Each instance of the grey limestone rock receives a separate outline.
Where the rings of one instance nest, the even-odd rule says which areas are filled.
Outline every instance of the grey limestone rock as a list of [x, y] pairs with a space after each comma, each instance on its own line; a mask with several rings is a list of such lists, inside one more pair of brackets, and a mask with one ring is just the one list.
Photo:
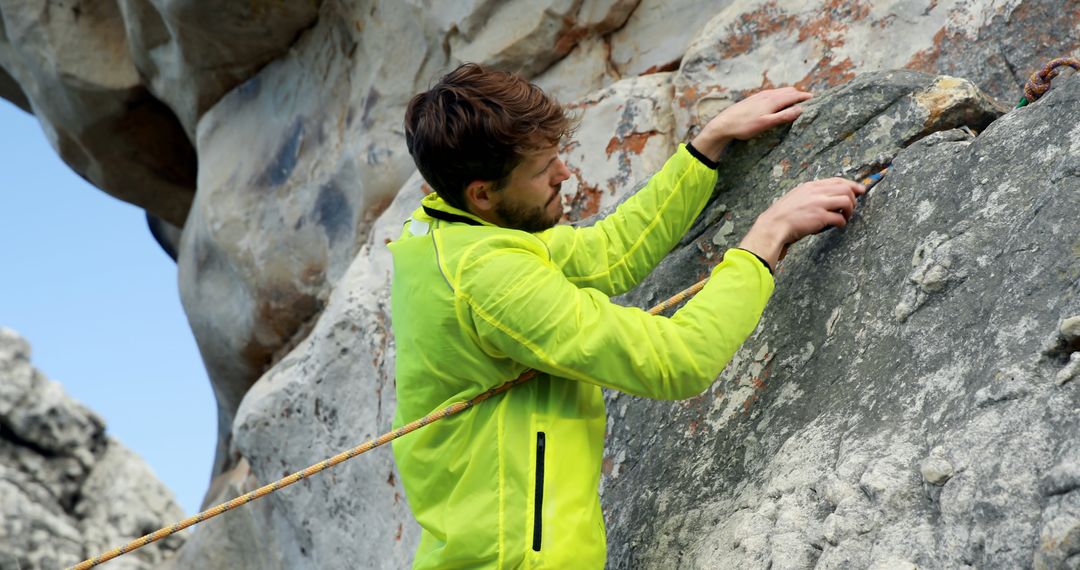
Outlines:
[[[0, 328], [0, 514], [0, 569], [58, 568], [73, 565], [176, 521], [184, 515], [171, 494], [142, 461], [120, 443], [106, 435], [102, 419], [66, 395], [58, 383], [48, 380], [30, 364], [30, 344], [10, 329]], [[110, 567], [135, 570], [155, 567], [185, 541], [182, 535], [176, 535], [113, 562]]]
[[[308, 337], [275, 366], [245, 395], [232, 428], [232, 452], [251, 464], [251, 484], [265, 484], [388, 432], [394, 413], [393, 336], [390, 331], [389, 294], [392, 260], [385, 242], [398, 236], [402, 226], [423, 195], [420, 175], [412, 177], [380, 219]], [[399, 568], [408, 566], [419, 537], [419, 528], [410, 515], [388, 445], [372, 451], [275, 494], [266, 500], [273, 515], [253, 521], [256, 536], [271, 537], [285, 568]], [[232, 567], [258, 568], [245, 558], [231, 558], [227, 564]], [[192, 541], [200, 541], [210, 529], [197, 529]]]
[[[232, 568], [256, 568], [260, 570], [284, 570], [288, 568], [303, 568], [304, 564], [285, 566], [282, 557], [290, 533], [271, 532], [276, 514], [272, 498], [245, 505], [226, 514], [206, 521], [187, 531], [186, 540], [178, 551], [155, 568], [159, 570], [172, 570]], [[246, 460], [241, 459], [228, 471], [217, 477], [204, 502], [204, 509], [227, 501], [259, 487], [259, 482], [252, 473]]]
[[[182, 226], [194, 194], [197, 157], [191, 141], [172, 110], [146, 90], [131, 54], [122, 11], [116, 2], [29, 2], [0, 0], [0, 94], [36, 115], [52, 147], [71, 168], [99, 188], [120, 199], [136, 205], [177, 226]], [[18, 84], [15, 89], [5, 86], [5, 76]]]
[[964, 77], [993, 96], [1014, 103], [1022, 94], [1022, 83], [1047, 60], [1072, 54], [1080, 47], [1080, 30], [1074, 25], [1080, 14], [1074, 3], [1057, 0], [1026, 0], [1002, 4], [951, 0], [912, 2], [907, 0], [778, 2], [770, 0], [744, 0], [728, 3], [706, 12], [712, 18], [685, 51], [675, 89], [677, 123], [682, 130], [701, 124], [724, 107], [757, 90], [776, 85], [793, 85], [813, 91], [841, 85], [866, 72], [900, 68]]
[[1074, 316], [1063, 320], [1059, 327], [1060, 337], [1068, 343], [1076, 343], [1080, 342], [1080, 316]]
[[[1039, 208], [1020, 199], [1019, 186], [1038, 185], [1037, 170], [1018, 167], [1011, 132], [1038, 132], [1049, 120], [1043, 109], [1059, 106], [1053, 98], [1011, 114], [963, 80], [899, 70], [865, 76], [819, 96], [791, 128], [736, 147], [726, 159], [716, 196], [684, 241], [645, 283], [620, 301], [649, 306], [697, 279], [720, 258], [715, 235], [741, 235], [764, 205], [803, 180], [830, 175], [861, 176], [889, 163], [894, 170], [867, 197], [848, 230], [831, 230], [793, 248], [779, 272], [779, 288], [760, 329], [707, 394], [682, 402], [652, 402], [609, 393], [610, 433], [603, 485], [612, 567], [768, 567], [785, 568], [1033, 566], [1038, 555], [1055, 564], [1071, 549], [1068, 507], [1047, 512], [1045, 504], [1069, 493], [1074, 470], [1064, 434], [1075, 433], [1075, 394], [1051, 382], [1064, 360], [1041, 353], [1040, 339], [1057, 332], [1061, 314], [1076, 314], [1068, 293], [1078, 272], [1071, 258], [1023, 255], [1064, 235], [1071, 197], [1045, 192], [1037, 195], [1065, 202]], [[245, 395], [232, 427], [230, 451], [251, 467], [230, 492], [212, 493], [218, 501], [284, 476], [387, 430], [393, 405], [392, 337], [388, 330], [389, 255], [384, 248], [424, 191], [415, 176], [381, 216], [309, 334]], [[346, 559], [386, 568], [406, 565], [417, 536], [388, 455], [377, 451], [276, 494], [254, 513], [196, 532], [177, 560], [200, 560], [216, 536], [262, 536], [278, 554], [269, 567], [344, 567]], [[648, 109], [658, 78], [610, 93], [623, 105]], [[1015, 211], [1063, 217], [1041, 221], [1042, 234], [1011, 231]], [[915, 291], [907, 318], [898, 321], [895, 307]], [[1037, 552], [1039, 532], [1061, 546]], [[242, 546], [217, 560], [240, 564]], [[1046, 291], [1046, 298], [1029, 299], [1029, 288]], [[1061, 268], [1028, 267], [1028, 263], [1062, 263]], [[1049, 161], [1066, 151], [1047, 148]]]
[[1080, 352], [1073, 352], [1070, 356], [1068, 362], [1055, 376], [1055, 382], [1060, 385], [1080, 377]]
[[[477, 60], [525, 72], [582, 116], [578, 138], [562, 150], [574, 174], [565, 194], [568, 219], [576, 220], [616, 204], [715, 112], [758, 89], [787, 83], [820, 91], [796, 125], [733, 148], [712, 204], [651, 280], [622, 301], [650, 305], [704, 275], [768, 203], [803, 180], [826, 176], [862, 177], [891, 162], [892, 170], [846, 231], [827, 231], [792, 250], [764, 325], [711, 392], [689, 402], [662, 405], [612, 395], [613, 430], [605, 480], [613, 567], [736, 564], [827, 568], [881, 564], [1075, 566], [1068, 491], [1045, 496], [1021, 482], [1068, 481], [1070, 470], [1042, 472], [1072, 425], [1080, 365], [1075, 316], [1076, 242], [1069, 232], [1076, 182], [1075, 81], [1062, 76], [1046, 100], [1014, 113], [990, 96], [1014, 102], [1025, 77], [1047, 60], [1080, 49], [1080, 8], [1062, 0], [811, 1], [600, 0], [442, 3], [423, 0], [251, 1], [220, 7], [196, 0], [80, 2], [0, 0], [0, 96], [37, 116], [56, 150], [72, 168], [109, 193], [144, 208], [167, 229], [164, 241], [177, 250], [181, 298], [212, 380], [219, 407], [219, 443], [207, 503], [229, 498], [388, 428], [392, 403], [392, 339], [386, 320], [388, 269], [379, 241], [389, 239], [423, 189], [404, 147], [400, 118], [408, 98], [461, 60]], [[329, 483], [307, 482], [247, 513], [214, 522], [174, 559], [177, 566], [332, 567], [351, 557], [389, 566], [405, 564], [416, 536], [388, 461], [369, 459], [332, 477], [355, 483], [381, 477], [388, 485], [354, 496]], [[100, 421], [47, 386], [25, 407], [12, 383], [0, 399], [7, 433], [56, 458], [22, 453], [17, 461], [59, 466], [20, 495], [67, 504], [103, 452]], [[51, 505], [40, 514], [42, 529], [78, 541]], [[335, 532], [320, 532], [316, 504], [330, 504]], [[224, 535], [241, 545], [263, 536], [265, 549], [228, 548]], [[1032, 546], [1039, 535], [1053, 546], [1039, 555]], [[336, 551], [360, 530], [369, 539]]]
[[[784, 136], [736, 147], [725, 163], [731, 183], [720, 182], [714, 206], [734, 211], [739, 232], [780, 191], [810, 178], [832, 174], [861, 175], [889, 162], [891, 171], [866, 197], [846, 230], [830, 230], [794, 246], [777, 271], [777, 289], [760, 326], [710, 391], [686, 402], [652, 402], [610, 393], [611, 434], [607, 454], [626, 458], [603, 482], [611, 567], [836, 568], [864, 567], [987, 568], [1070, 568], [1079, 565], [1075, 440], [1080, 436], [1080, 392], [1076, 382], [1053, 381], [1072, 365], [1068, 352], [1044, 351], [1042, 338], [1059, 335], [1059, 323], [1080, 309], [1080, 257], [1075, 224], [1080, 208], [1080, 79], [1062, 81], [1038, 103], [991, 119], [1001, 111], [964, 112], [927, 130], [915, 103], [928, 85], [948, 80], [891, 74], [863, 77], [825, 94]], [[704, 227], [624, 301], [646, 306], [697, 279], [719, 257]]]
[[924, 480], [931, 485], [942, 486], [955, 475], [955, 468], [946, 458], [936, 455], [932, 452], [931, 456], [923, 460], [920, 465], [920, 471]]

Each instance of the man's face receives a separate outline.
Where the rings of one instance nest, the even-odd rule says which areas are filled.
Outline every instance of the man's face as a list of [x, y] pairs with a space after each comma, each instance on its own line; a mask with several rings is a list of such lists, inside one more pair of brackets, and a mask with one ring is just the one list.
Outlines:
[[505, 188], [497, 192], [498, 197], [494, 210], [499, 219], [498, 225], [530, 232], [538, 232], [556, 225], [563, 215], [562, 201], [559, 194], [562, 182], [569, 178], [570, 172], [558, 156], [556, 145], [527, 154], [524, 159], [510, 174]]

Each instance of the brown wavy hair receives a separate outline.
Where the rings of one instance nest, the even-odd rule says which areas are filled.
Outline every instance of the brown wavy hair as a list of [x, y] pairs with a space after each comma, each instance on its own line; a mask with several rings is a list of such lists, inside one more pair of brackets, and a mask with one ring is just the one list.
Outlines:
[[444, 76], [434, 87], [413, 97], [407, 106], [404, 125], [408, 149], [424, 179], [448, 203], [460, 209], [466, 209], [464, 190], [473, 180], [494, 181], [499, 189], [527, 152], [557, 144], [573, 130], [573, 122], [561, 105], [535, 85], [512, 73], [488, 69], [474, 63], [466, 63]]

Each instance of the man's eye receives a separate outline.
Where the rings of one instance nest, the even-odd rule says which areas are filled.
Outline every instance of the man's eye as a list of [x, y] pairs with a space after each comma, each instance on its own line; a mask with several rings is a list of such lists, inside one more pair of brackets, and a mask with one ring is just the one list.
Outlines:
[[544, 168], [535, 174], [535, 177], [538, 177], [548, 172], [555, 163], [556, 161], [553, 159], [546, 164]]

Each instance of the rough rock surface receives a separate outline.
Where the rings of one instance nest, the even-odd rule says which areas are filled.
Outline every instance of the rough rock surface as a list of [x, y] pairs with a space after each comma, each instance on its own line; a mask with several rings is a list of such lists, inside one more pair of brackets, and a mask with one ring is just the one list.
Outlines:
[[[793, 180], [779, 164], [803, 164], [797, 179], [836, 172], [847, 157], [855, 168], [891, 161], [892, 171], [867, 197], [847, 230], [827, 232], [793, 248], [778, 271], [778, 288], [759, 328], [711, 390], [692, 400], [667, 404], [611, 394], [609, 412], [613, 418], [604, 485], [611, 568], [712, 567], [832, 568], [873, 567], [967, 568], [1073, 568], [1080, 564], [1080, 481], [1074, 443], [1080, 432], [1080, 383], [1054, 380], [1080, 346], [1064, 336], [1059, 323], [1080, 313], [1080, 244], [1074, 231], [1080, 203], [1080, 79], [1063, 82], [1038, 104], [1004, 115], [976, 137], [964, 128], [935, 133], [899, 149], [907, 113], [877, 112], [850, 137], [836, 135], [837, 113], [860, 108], [876, 88], [858, 94], [862, 77], [811, 108], [782, 140], [737, 148], [727, 162], [734, 185], [722, 185], [711, 209], [733, 212], [738, 234], [746, 227], [745, 205], [766, 203]], [[692, 281], [710, 263], [714, 225], [680, 250], [624, 301], [644, 305]], [[875, 123], [892, 115], [891, 134], [874, 141]], [[830, 147], [826, 153], [802, 143], [812, 139]]]
[[750, 0], [731, 4], [718, 11], [687, 51], [676, 81], [677, 119], [680, 135], [728, 105], [761, 88], [790, 84], [805, 89], [821, 89], [844, 83], [864, 71], [904, 68], [965, 77], [992, 95], [1011, 103], [1020, 98], [1024, 81], [1044, 62], [1067, 55], [1080, 48], [1080, 30], [1074, 25], [1080, 18], [1080, 6], [1061, 1], [979, 2], [948, 0], [925, 2], [894, 0], [867, 2], [862, 0], [779, 3], [772, 0]]
[[[666, 525], [684, 524], [683, 513], [702, 509], [699, 503], [734, 501], [735, 493], [710, 481], [723, 477], [742, 482], [744, 460], [728, 474], [729, 463], [704, 461], [713, 455], [683, 446], [723, 436], [725, 424], [737, 425], [742, 410], [770, 409], [766, 380], [779, 363], [842, 390], [848, 386], [814, 368], [815, 356], [858, 352], [834, 336], [865, 325], [856, 309], [814, 316], [808, 312], [815, 290], [841, 307], [848, 283], [832, 284], [829, 275], [852, 276], [836, 271], [819, 275], [803, 253], [859, 234], [855, 225], [845, 235], [835, 231], [791, 252], [780, 280], [793, 280], [800, 263], [811, 265], [802, 271], [823, 282], [809, 287], [782, 286], [775, 304], [784, 305], [783, 294], [795, 295], [796, 323], [768, 320], [775, 330], [800, 329], [798, 341], [783, 335], [762, 349], [762, 333], [743, 350], [714, 393], [683, 403], [660, 403], [613, 396], [610, 407], [613, 431], [605, 465], [604, 500], [607, 506], [613, 565], [665, 567], [678, 551], [697, 548], [694, 538], [721, 536], [739, 518], [728, 513], [695, 518], [673, 533]], [[738, 148], [728, 158], [718, 195], [684, 244], [659, 269], [653, 281], [624, 300], [648, 305], [699, 277], [769, 200], [803, 180], [830, 175], [859, 176], [893, 161], [902, 176], [905, 147], [916, 141], [970, 137], [970, 128], [980, 132], [1005, 110], [966, 81], [911, 72], [869, 74], [817, 98], [790, 132], [772, 134]], [[255, 480], [267, 482], [371, 438], [387, 428], [393, 411], [392, 340], [388, 330], [389, 253], [381, 245], [393, 238], [424, 190], [415, 176], [378, 221], [308, 336], [247, 393], [234, 421], [231, 453], [249, 462]], [[334, 567], [343, 560], [360, 560], [373, 567], [395, 568], [408, 562], [418, 533], [406, 510], [389, 453], [377, 451], [297, 485], [270, 499], [270, 518], [251, 517], [239, 523], [243, 532], [273, 536], [284, 566]], [[594, 114], [627, 112], [649, 125], [658, 93], [668, 93], [671, 79], [660, 74], [618, 84], [583, 110], [583, 124]], [[969, 465], [960, 462], [951, 448], [938, 443], [911, 460], [908, 471], [930, 493], [941, 494], [968, 476]], [[900, 252], [905, 257], [899, 281], [938, 291], [930, 278], [916, 285], [910, 276], [936, 273], [909, 266], [913, 248], [901, 239], [912, 223], [887, 220], [861, 230], [875, 234], [861, 238]], [[902, 294], [893, 304], [864, 303], [887, 314], [878, 338], [865, 331], [857, 342], [890, 344], [897, 328], [907, 330], [925, 309], [898, 321], [894, 310], [905, 298]], [[867, 443], [850, 460], [868, 462], [903, 426], [872, 431], [880, 416], [864, 411]], [[870, 499], [853, 507], [850, 519], [833, 519], [829, 537], [862, 536], [852, 528], [874, 529]], [[860, 564], [904, 562], [867, 554], [875, 543], [852, 543], [835, 558]], [[659, 147], [644, 154], [659, 159], [670, 150], [669, 123], [655, 122]], [[741, 561], [758, 568], [783, 559], [760, 546]], [[679, 562], [709, 567], [733, 553], [708, 551], [693, 559], [685, 556]], [[893, 375], [894, 359], [875, 360], [868, 384]], [[817, 550], [807, 546], [806, 556], [784, 559], [788, 567], [813, 567]], [[1061, 361], [1063, 348], [1039, 338], [1034, 341]], [[1072, 326], [1055, 316], [1048, 331], [1060, 336]], [[839, 393], [820, 397], [858, 407], [860, 400]], [[791, 401], [808, 390], [793, 383], [782, 393]], [[873, 406], [877, 399], [871, 386], [861, 388], [865, 405]], [[1047, 531], [1068, 537], [1069, 525], [1059, 521]], [[912, 557], [933, 545], [920, 544], [899, 554]], [[673, 506], [670, 487], [679, 487], [684, 504]], [[815, 420], [816, 400], [802, 414], [803, 422]], [[924, 256], [936, 260], [950, 249], [940, 245]], [[1071, 472], [1063, 471], [1052, 484], [1067, 487]], [[660, 456], [647, 463], [639, 459], [643, 447]], [[893, 477], [894, 460], [881, 468], [881, 477]], [[601, 174], [612, 166], [581, 160]], [[865, 220], [884, 208], [866, 203]], [[255, 487], [254, 479], [220, 500]], [[593, 213], [572, 203], [571, 216]], [[829, 327], [827, 348], [816, 326]], [[753, 457], [764, 464], [772, 451], [761, 451]], [[626, 195], [621, 180], [611, 202]], [[817, 442], [815, 450], [827, 449], [833, 458], [839, 451]], [[795, 346], [780, 356], [771, 346]], [[779, 410], [770, 422], [786, 426]], [[889, 192], [884, 183], [869, 199]], [[985, 475], [975, 485], [997, 483]], [[575, 148], [564, 149], [573, 166]], [[783, 465], [798, 472], [796, 458]], [[918, 141], [911, 148], [937, 148]], [[672, 479], [674, 473], [686, 472], [685, 480]], [[892, 545], [893, 534], [878, 540]], [[771, 530], [760, 538], [767, 547]], [[889, 490], [889, 481], [873, 483]], [[839, 547], [818, 541], [822, 549]], [[843, 483], [844, 472], [832, 476]]]
[[[423, 195], [422, 180], [417, 174], [407, 183], [378, 222], [308, 337], [263, 377], [244, 398], [233, 427], [233, 452], [249, 461], [256, 479], [266, 482], [374, 438], [388, 430], [394, 414], [393, 339], [390, 329], [389, 291], [392, 260], [385, 243], [398, 237], [401, 227]], [[281, 539], [284, 567], [334, 568], [338, 567], [399, 568], [408, 566], [420, 534], [408, 510], [389, 449], [379, 449], [295, 485], [272, 498], [274, 520], [262, 530]]]
[[[249, 386], [306, 336], [380, 213], [414, 170], [403, 144], [400, 122], [406, 99], [459, 61], [482, 61], [531, 75], [564, 101], [575, 101], [585, 119], [578, 146], [567, 151], [577, 174], [568, 213], [574, 216], [603, 208], [649, 171], [703, 119], [751, 90], [786, 82], [819, 89], [847, 80], [859, 72], [903, 66], [967, 77], [999, 98], [1016, 99], [1023, 77], [1048, 58], [1080, 48], [1079, 9], [1061, 0], [879, 2], [820, 0], [799, 4], [766, 1], [546, 0], [542, 2], [339, 0], [291, 2], [247, 1], [223, 8], [196, 0], [32, 3], [0, 0], [0, 95], [36, 113], [60, 156], [95, 184], [185, 233], [178, 247], [182, 298], [213, 383], [220, 411], [217, 474], [232, 468], [225, 452], [236, 407]], [[615, 134], [608, 121], [619, 115]]]
[[118, 0], [133, 65], [138, 70], [141, 83], [173, 112], [189, 137], [193, 142], [197, 123], [202, 115], [226, 93], [253, 75], [262, 65], [279, 57], [292, 45], [298, 34], [315, 23], [322, 0], [306, 0], [286, 2], [267, 0], [222, 3], [203, 0]]
[[[195, 190], [196, 156], [191, 144], [171, 110], [150, 94], [140, 82], [139, 73], [132, 60], [120, 11], [115, 2], [28, 2], [5, 0], [0, 1], [0, 67], [17, 82], [22, 96], [16, 91], [14, 102], [36, 114], [51, 145], [71, 168], [100, 188], [118, 198], [137, 205], [175, 225], [182, 226]], [[3, 86], [5, 80], [0, 73], [0, 96], [8, 98], [11, 91]]]
[[[48, 380], [30, 364], [30, 344], [10, 329], [0, 328], [0, 514], [0, 570], [67, 567], [178, 520], [184, 515], [171, 494], [140, 458], [105, 433], [105, 426], [99, 417], [66, 395], [58, 383]], [[152, 569], [184, 543], [184, 537], [177, 535], [111, 563], [121, 569]]]
[[[169, 570], [247, 568], [262, 570], [284, 570], [303, 566], [287, 566], [282, 563], [283, 542], [289, 542], [290, 531], [276, 532], [272, 530], [274, 510], [270, 500], [260, 500], [206, 521], [187, 531], [186, 541], [176, 554], [155, 567], [155, 570]], [[260, 487], [261, 483], [254, 477], [246, 460], [241, 459], [230, 469], [217, 477], [207, 494], [203, 509], [224, 502]]]
[[[858, 176], [930, 143], [912, 144], [934, 131], [966, 127], [978, 133], [1003, 110], [974, 86], [1009, 104], [1018, 99], [1024, 78], [1047, 60], [1080, 50], [1080, 6], [1064, 0], [864, 1], [547, 0], [534, 2], [396, 0], [252, 1], [222, 7], [195, 0], [132, 0], [81, 2], [0, 0], [0, 96], [36, 114], [57, 151], [77, 171], [111, 194], [144, 207], [162, 227], [162, 242], [178, 249], [181, 297], [212, 380], [219, 407], [219, 445], [207, 503], [235, 495], [387, 428], [392, 407], [392, 344], [386, 330], [386, 254], [379, 244], [393, 235], [422, 186], [405, 151], [400, 124], [406, 99], [460, 61], [476, 59], [528, 74], [580, 114], [583, 126], [562, 151], [575, 176], [565, 185], [566, 215], [572, 221], [611, 207], [658, 166], [703, 120], [755, 89], [787, 83], [820, 90], [845, 85], [813, 105], [786, 138], [777, 132], [734, 152], [715, 201], [679, 252], [655, 281], [676, 289], [736, 241], [766, 200], [813, 176]], [[174, 559], [177, 566], [292, 567], [318, 561], [329, 568], [353, 559], [393, 568], [406, 561], [416, 534], [404, 512], [390, 464], [368, 457], [336, 476], [346, 489], [371, 489], [371, 496], [308, 480], [261, 505], [211, 523]], [[967, 244], [945, 226], [930, 231], [909, 253], [905, 284], [887, 310], [894, 335], [917, 330], [928, 309], [976, 273], [962, 262]], [[674, 551], [635, 546], [666, 519], [642, 506], [654, 524], [612, 522], [613, 564], [657, 563]], [[967, 467], [943, 444], [917, 458], [912, 473], [943, 494], [964, 479]], [[1049, 380], [1066, 391], [1080, 376], [1080, 357], [1070, 357], [1075, 343], [1062, 332], [1041, 347], [1059, 366]], [[1043, 525], [1047, 544], [1074, 544], [1069, 508], [1058, 506]], [[830, 536], [877, 537], [878, 528], [854, 516], [830, 521]], [[634, 448], [617, 443], [610, 458], [608, 486], [615, 489]], [[972, 80], [901, 74], [848, 81], [872, 70], [905, 68]], [[882, 552], [865, 564], [899, 567], [920, 561]], [[1042, 153], [1052, 122], [1026, 135]], [[339, 532], [370, 536], [377, 546], [329, 538]], [[705, 547], [663, 534], [687, 554]], [[1067, 545], [1039, 563], [1065, 565]], [[659, 299], [655, 290], [627, 298], [640, 303]], [[802, 258], [794, 251], [784, 270], [793, 272]], [[921, 200], [916, 206], [936, 212], [945, 207]], [[1003, 154], [992, 161], [1012, 164], [1017, 156]], [[738, 544], [760, 544], [761, 536], [747, 537]], [[1067, 466], [1054, 481], [1070, 481]], [[800, 325], [820, 324], [807, 313]], [[386, 488], [366, 485], [381, 476]], [[965, 142], [943, 140], [943, 150]]]
[[[336, 13], [330, 3], [322, 7], [327, 16], [300, 39], [287, 56], [271, 64], [217, 104], [199, 123], [198, 138], [200, 156], [199, 191], [182, 236], [179, 268], [181, 298], [214, 386], [219, 408], [220, 442], [214, 472], [232, 467], [224, 453], [234, 412], [246, 390], [275, 362], [302, 339], [369, 232], [372, 213], [383, 210], [413, 169], [399, 130], [405, 104], [419, 83], [436, 74], [446, 61], [439, 45], [415, 42], [426, 35], [413, 7], [395, 0], [376, 2], [357, 21]], [[380, 59], [387, 52], [400, 54], [396, 59]]]
[[573, 176], [563, 183], [562, 192], [567, 217], [574, 221], [593, 215], [617, 202], [631, 189], [643, 174], [657, 171], [676, 148], [677, 142], [673, 135], [674, 126], [671, 119], [672, 73], [658, 73], [619, 81], [607, 88], [598, 91], [567, 106], [580, 121], [577, 135], [566, 142], [560, 152]]
[[446, 41], [455, 61], [474, 61], [530, 76], [536, 75], [567, 54], [584, 37], [604, 35], [621, 27], [641, 0], [548, 0], [528, 2], [501, 2], [489, 0], [481, 0], [473, 2], [449, 4], [435, 7], [426, 13]]

